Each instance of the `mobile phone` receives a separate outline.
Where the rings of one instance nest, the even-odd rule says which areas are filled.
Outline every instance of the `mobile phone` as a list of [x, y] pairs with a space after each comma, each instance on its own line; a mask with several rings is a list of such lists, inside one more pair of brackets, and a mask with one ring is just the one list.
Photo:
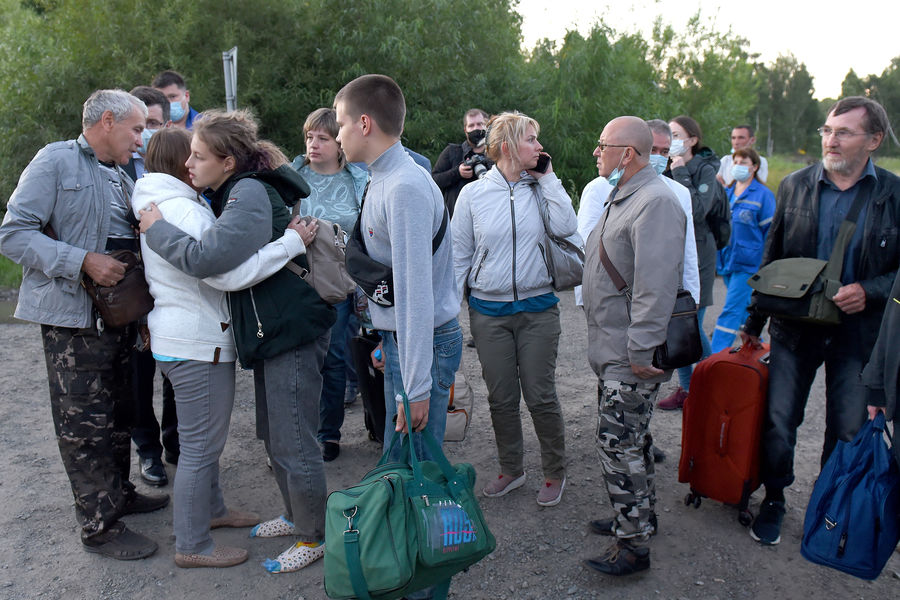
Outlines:
[[547, 154], [541, 154], [534, 169], [532, 170], [542, 173], [546, 173], [550, 163], [551, 157]]

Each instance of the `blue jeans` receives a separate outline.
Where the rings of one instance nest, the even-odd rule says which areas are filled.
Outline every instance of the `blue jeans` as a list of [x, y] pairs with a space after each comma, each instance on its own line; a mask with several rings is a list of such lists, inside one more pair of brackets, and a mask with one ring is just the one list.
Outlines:
[[[702, 349], [701, 361], [712, 354], [711, 349], [710, 342], [703, 328], [703, 323], [706, 307], [698, 309], [697, 317], [700, 329], [700, 334]], [[677, 369], [680, 385], [685, 391], [689, 390], [691, 376], [693, 369], [693, 365]]]
[[176, 551], [184, 554], [207, 553], [214, 549], [209, 527], [211, 518], [224, 516], [227, 511], [219, 483], [219, 460], [227, 439], [234, 398], [234, 362], [214, 363], [190, 360], [174, 362], [159, 362], [160, 369], [172, 383], [174, 389], [181, 451], [174, 483], [173, 517]]
[[337, 318], [331, 329], [330, 340], [322, 371], [322, 389], [319, 408], [319, 421], [317, 437], [319, 442], [330, 441], [339, 442], [341, 438], [340, 430], [344, 420], [344, 403], [345, 391], [348, 381], [354, 386], [356, 381], [349, 349], [350, 338], [355, 335], [359, 327], [359, 322], [354, 312], [355, 296], [351, 294], [348, 298], [334, 306], [337, 312]]
[[732, 346], [740, 328], [746, 319], [752, 292], [752, 288], [746, 283], [753, 273], [745, 272], [733, 272], [722, 275], [727, 291], [724, 306], [717, 320], [711, 343], [711, 352], [716, 353]]
[[[433, 330], [433, 361], [431, 371], [432, 386], [429, 402], [429, 409], [427, 429], [439, 444], [443, 443], [450, 389], [455, 380], [455, 375], [461, 360], [463, 334], [457, 319], [455, 318]], [[381, 331], [385, 366], [385, 404], [386, 410], [384, 440], [384, 450], [388, 448], [395, 429], [395, 418], [397, 411], [395, 396], [404, 389], [400, 367], [398, 346], [392, 331]], [[416, 439], [417, 456], [428, 460], [433, 459], [420, 439]]]

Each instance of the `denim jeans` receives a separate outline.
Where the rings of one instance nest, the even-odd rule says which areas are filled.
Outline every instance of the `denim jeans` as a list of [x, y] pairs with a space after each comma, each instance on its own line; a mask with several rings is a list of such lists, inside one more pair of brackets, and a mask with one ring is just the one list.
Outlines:
[[761, 438], [760, 478], [768, 491], [783, 489], [794, 481], [793, 465], [797, 431], [803, 420], [810, 389], [820, 365], [825, 364], [826, 410], [826, 423], [821, 460], [823, 466], [833, 450], [838, 440], [851, 441], [867, 418], [865, 389], [858, 375], [868, 361], [870, 349], [852, 338], [849, 327], [837, 326], [833, 335], [803, 335], [795, 351], [775, 337], [771, 339], [768, 393], [768, 400]]
[[285, 517], [295, 524], [295, 532], [302, 542], [320, 542], [324, 540], [325, 506], [327, 492], [323, 458], [315, 436], [318, 425], [319, 400], [321, 392], [321, 371], [327, 349], [329, 334], [325, 333], [314, 341], [253, 365], [256, 396], [257, 433], [263, 440], [272, 464], [272, 469], [285, 505]]
[[[154, 377], [156, 370], [156, 362], [150, 350], [136, 351], [132, 353], [133, 373], [134, 401], [131, 436], [141, 459], [155, 458], [161, 460], [164, 448], [167, 458], [177, 459], [179, 452], [179, 441], [177, 429], [177, 412], [174, 393], [171, 382], [164, 376], [162, 382], [162, 406], [161, 425], [157, 418], [153, 409]], [[160, 432], [162, 432], [162, 443], [160, 443]]]
[[[711, 355], [711, 347], [709, 339], [704, 331], [703, 324], [706, 308], [704, 307], [699, 309], [697, 315], [700, 331], [700, 335], [702, 350], [701, 361]], [[693, 371], [693, 365], [688, 366], [677, 369], [680, 385], [685, 391], [689, 390], [691, 376]]]
[[[433, 361], [431, 371], [432, 385], [430, 397], [427, 429], [439, 444], [443, 443], [450, 388], [455, 380], [455, 374], [459, 367], [462, 353], [462, 331], [457, 319], [454, 318], [433, 330]], [[400, 367], [398, 346], [392, 331], [381, 331], [385, 366], [385, 400], [386, 412], [384, 438], [384, 450], [388, 449], [395, 430], [395, 417], [397, 413], [396, 395], [404, 389]], [[420, 439], [416, 439], [417, 456], [427, 460], [433, 458]]]
[[716, 353], [724, 349], [732, 347], [740, 327], [746, 319], [748, 314], [747, 309], [751, 300], [752, 288], [746, 283], [753, 273], [743, 272], [733, 272], [722, 275], [727, 290], [724, 306], [717, 320], [711, 343], [711, 353]]
[[184, 554], [209, 553], [214, 546], [209, 527], [211, 518], [224, 516], [227, 510], [219, 483], [219, 460], [227, 439], [234, 398], [235, 381], [234, 376], [235, 362], [215, 363], [198, 361], [159, 362], [160, 369], [174, 387], [181, 452], [174, 482], [173, 518], [176, 551]]
[[348, 383], [355, 384], [355, 374], [349, 349], [350, 338], [355, 335], [359, 327], [359, 322], [354, 312], [355, 296], [351, 294], [348, 298], [334, 306], [337, 312], [337, 318], [331, 329], [329, 345], [322, 370], [322, 390], [320, 399], [318, 432], [317, 436], [318, 442], [330, 441], [339, 442], [341, 438], [340, 430], [344, 420], [344, 405], [345, 389]]

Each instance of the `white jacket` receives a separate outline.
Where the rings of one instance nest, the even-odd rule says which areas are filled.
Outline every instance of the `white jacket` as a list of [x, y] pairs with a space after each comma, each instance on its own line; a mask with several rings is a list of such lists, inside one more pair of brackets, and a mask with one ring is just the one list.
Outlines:
[[537, 180], [528, 174], [513, 184], [508, 183], [498, 168], [494, 166], [483, 178], [464, 187], [458, 197], [452, 220], [454, 270], [460, 294], [466, 282], [471, 290], [471, 295], [482, 300], [505, 302], [521, 300], [552, 292], [551, 278], [544, 255], [545, 232], [538, 205], [538, 194], [542, 194], [548, 203], [550, 227], [555, 236], [568, 237], [577, 232], [577, 220], [571, 201], [557, 176], [551, 172]]
[[[152, 350], [155, 354], [183, 359], [210, 362], [231, 362], [237, 359], [230, 325], [231, 321], [225, 292], [247, 288], [267, 278], [279, 270], [293, 257], [304, 252], [305, 247], [299, 235], [289, 229], [281, 238], [266, 245], [253, 256], [231, 271], [201, 280], [181, 272], [148, 247], [142, 233], [141, 244], [145, 273], [155, 304], [148, 316]], [[132, 207], [136, 216], [151, 203], [155, 203], [167, 221], [197, 239], [215, 222], [216, 218], [208, 204], [188, 185], [174, 177], [161, 173], [148, 173], [137, 181], [132, 198]]]

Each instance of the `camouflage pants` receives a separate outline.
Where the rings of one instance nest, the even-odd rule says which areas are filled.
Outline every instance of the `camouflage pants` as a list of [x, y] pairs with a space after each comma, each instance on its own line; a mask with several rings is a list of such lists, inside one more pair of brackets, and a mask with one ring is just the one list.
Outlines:
[[108, 329], [98, 335], [97, 329], [74, 329], [42, 325], [42, 333], [49, 383], [52, 415], [60, 453], [74, 494], [76, 515], [82, 527], [82, 540], [106, 531], [121, 515], [127, 499], [134, 494], [134, 487], [129, 481], [130, 457], [130, 426], [129, 412], [132, 402], [131, 371], [129, 360], [134, 338], [132, 328]]
[[652, 438], [648, 428], [660, 384], [632, 384], [613, 381], [601, 381], [598, 387], [598, 426], [596, 432], [601, 463], [616, 522], [615, 530], [617, 538], [638, 541], [648, 539], [650, 531], [649, 518], [655, 507], [654, 463], [652, 453]]

